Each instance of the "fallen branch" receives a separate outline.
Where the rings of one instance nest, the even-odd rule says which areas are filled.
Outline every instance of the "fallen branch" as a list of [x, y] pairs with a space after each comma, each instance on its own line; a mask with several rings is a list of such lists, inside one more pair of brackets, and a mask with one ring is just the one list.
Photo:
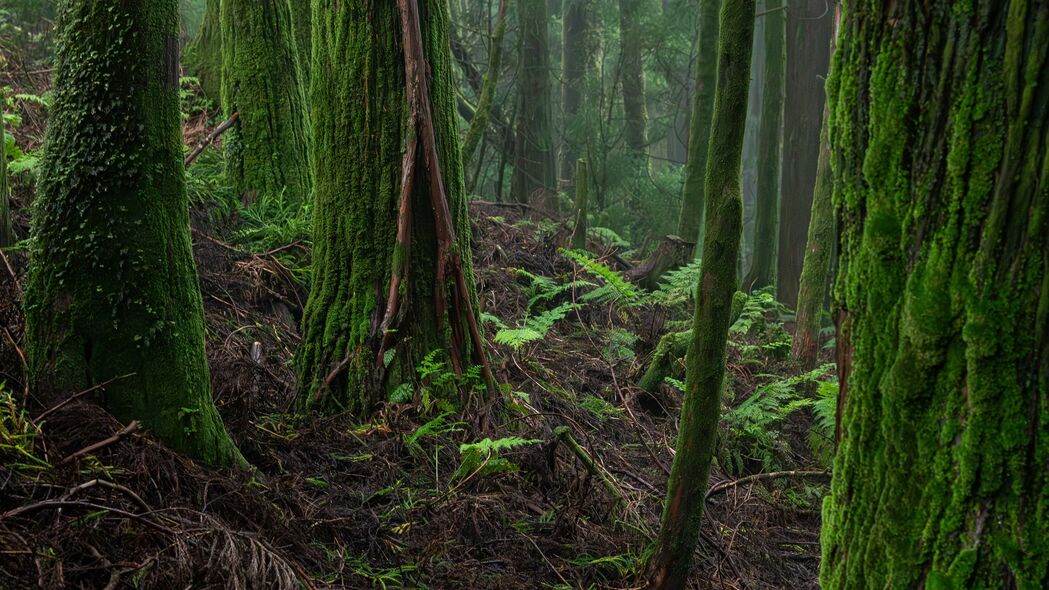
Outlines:
[[572, 436], [570, 432], [570, 428], [566, 426], [560, 426], [555, 429], [555, 433], [559, 440], [565, 443], [568, 447], [574, 453], [590, 474], [597, 477], [602, 483], [606, 489], [619, 502], [625, 501], [622, 493], [609, 474], [608, 474], [597, 464], [593, 458]]
[[22, 506], [4, 513], [0, 516], [0, 520], [4, 520], [18, 516], [42, 510], [50, 510], [66, 508], [83, 508], [107, 511], [120, 516], [138, 521], [150, 527], [173, 536], [176, 535], [175, 531], [157, 523], [141, 515], [115, 508], [89, 502], [66, 500], [48, 500]]
[[80, 457], [96, 451], [117, 442], [126, 436], [138, 430], [140, 426], [139, 421], [133, 421], [112, 436], [108, 438], [88, 446], [68, 456], [61, 461], [58, 465], [64, 465]]
[[36, 423], [39, 423], [49, 415], [57, 411], [77, 399], [102, 388], [116, 381], [128, 378], [134, 375], [133, 373], [112, 378], [106, 381], [72, 395], [44, 412], [32, 420]]
[[709, 489], [704, 499], [708, 499], [712, 496], [738, 486], [761, 481], [782, 478], [809, 478], [816, 479], [829, 477], [830, 473], [826, 471], [786, 471], [763, 473], [743, 477], [736, 480], [721, 483]]
[[236, 123], [240, 115], [235, 111], [229, 118], [217, 127], [196, 145], [189, 155], [184, 159], [184, 167], [188, 168], [203, 151]]

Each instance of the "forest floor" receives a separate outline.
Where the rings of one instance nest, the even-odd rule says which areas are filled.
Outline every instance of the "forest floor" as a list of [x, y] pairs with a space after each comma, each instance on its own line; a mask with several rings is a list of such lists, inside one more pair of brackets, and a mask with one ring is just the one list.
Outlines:
[[[208, 353], [216, 402], [230, 431], [255, 470], [212, 470], [188, 461], [138, 432], [113, 438], [123, 427], [82, 397], [58, 409], [41, 407], [26, 388], [20, 349], [22, 322], [18, 292], [25, 258], [9, 254], [14, 277], [0, 267], [0, 376], [11, 392], [0, 410], [0, 585], [12, 588], [260, 588], [358, 588], [627, 588], [641, 585], [637, 577], [645, 549], [658, 524], [681, 397], [670, 385], [651, 396], [634, 386], [648, 354], [673, 320], [656, 304], [595, 303], [572, 311], [540, 340], [513, 347], [493, 345], [497, 377], [514, 399], [482, 432], [472, 419], [411, 403], [384, 405], [372, 421], [361, 426], [344, 416], [321, 418], [292, 415], [296, 384], [290, 360], [298, 342], [296, 327], [306, 293], [275, 253], [249, 255], [232, 246], [200, 210], [194, 216], [194, 239], [208, 329]], [[693, 580], [696, 588], [817, 588], [820, 480], [787, 477], [733, 485], [735, 478], [769, 469], [822, 470], [808, 445], [812, 418], [803, 412], [764, 425], [776, 440], [764, 447], [727, 426], [711, 484], [730, 486], [709, 498]], [[554, 221], [526, 218], [526, 210], [496, 205], [473, 206], [475, 268], [482, 310], [512, 327], [529, 307], [531, 275], [570, 284], [584, 270], [558, 252], [568, 232]], [[734, 334], [729, 363], [731, 408], [754, 396], [761, 384], [797, 373], [776, 346], [766, 346], [751, 331]], [[466, 459], [459, 446], [488, 438], [508, 442], [513, 437], [533, 442], [482, 447], [482, 467], [456, 473]], [[572, 300], [574, 287], [556, 297]]]

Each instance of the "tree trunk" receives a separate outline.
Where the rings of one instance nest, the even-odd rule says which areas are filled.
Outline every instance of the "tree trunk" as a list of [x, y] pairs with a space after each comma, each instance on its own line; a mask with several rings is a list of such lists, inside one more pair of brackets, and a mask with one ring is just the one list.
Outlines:
[[234, 185], [246, 202], [268, 198], [296, 204], [305, 202], [311, 190], [309, 119], [288, 0], [221, 0], [223, 72], [223, 105], [227, 115], [238, 113], [237, 126], [227, 135], [226, 144], [228, 156], [227, 170]]
[[39, 391], [66, 394], [112, 380], [99, 394], [102, 404], [121, 421], [139, 420], [170, 447], [212, 464], [243, 463], [213, 404], [204, 345], [203, 311], [189, 236], [188, 202], [185, 194], [179, 104], [177, 0], [71, 0], [63, 3], [62, 30], [58, 44], [58, 67], [35, 208], [30, 272], [26, 290], [26, 345], [32, 380]]
[[833, 251], [834, 233], [834, 218], [832, 198], [834, 181], [830, 163], [830, 151], [827, 134], [828, 112], [825, 108], [817, 175], [803, 269], [800, 281], [795, 331], [792, 344], [792, 355], [807, 370], [816, 366], [819, 348], [819, 336]]
[[[445, 3], [423, 3], [419, 28], [422, 56], [412, 53], [413, 67], [407, 74], [403, 52], [414, 47], [404, 35], [397, 3], [314, 0], [315, 72], [327, 72], [313, 77], [315, 196], [314, 263], [312, 287], [302, 323], [303, 342], [298, 357], [302, 405], [329, 411], [348, 411], [363, 419], [387, 393], [416, 382], [416, 366], [433, 351], [456, 372], [464, 373], [473, 363], [485, 366], [483, 351], [478, 345], [472, 280], [469, 224], [454, 102], [455, 92], [448, 33], [448, 13]], [[420, 89], [409, 94], [409, 80]]]
[[583, 155], [591, 128], [586, 114], [594, 110], [583, 102], [585, 95], [590, 94], [596, 51], [595, 34], [591, 26], [591, 20], [595, 18], [593, 11], [593, 0], [564, 0], [563, 6], [562, 61], [563, 65], [561, 95], [564, 120], [564, 146], [560, 168], [562, 179], [571, 180], [574, 176], [575, 161]]
[[488, 71], [485, 75], [478, 104], [463, 142], [462, 155], [464, 165], [469, 163], [481, 139], [487, 131], [494, 102], [500, 74], [503, 45], [507, 22], [507, 0], [501, 0], [496, 26], [491, 39], [491, 53], [489, 57]]
[[518, 10], [521, 39], [521, 60], [515, 154], [516, 160], [511, 184], [513, 198], [519, 202], [527, 202], [535, 197], [543, 202], [556, 192], [556, 167], [552, 133], [551, 78], [548, 37], [547, 6], [545, 0], [519, 0]]
[[719, 14], [722, 0], [700, 0], [698, 44], [698, 59], [696, 81], [689, 136], [688, 160], [686, 164], [682, 206], [679, 217], [678, 234], [684, 240], [700, 243], [704, 216], [705, 198], [704, 186], [709, 146], [711, 124], [714, 107], [714, 94], [717, 77], [717, 58], [720, 23]]
[[786, 81], [784, 99], [784, 144], [787, 148], [783, 155], [776, 275], [777, 299], [791, 307], [796, 306], [817, 167], [820, 126], [824, 101], [825, 76], [829, 69], [830, 45], [833, 23], [833, 15], [826, 0], [797, 0], [787, 6]]
[[643, 55], [643, 34], [640, 21], [647, 0], [619, 0], [622, 84], [624, 111], [624, 133], [626, 145], [639, 170], [647, 170], [648, 162], [648, 144], [646, 88]]
[[779, 209], [780, 183], [780, 169], [783, 133], [783, 110], [785, 19], [782, 0], [765, 0], [764, 7], [765, 71], [763, 107], [759, 125], [756, 212], [753, 237], [753, 257], [750, 271], [744, 281], [744, 287], [747, 292], [774, 284]]
[[299, 58], [302, 88], [309, 89], [310, 75], [312, 63], [312, 0], [288, 0], [291, 10], [291, 16], [295, 39], [296, 52]]
[[839, 408], [841, 433], [832, 486], [823, 511], [821, 587], [828, 590], [851, 588], [1049, 588], [1049, 237], [1049, 3], [1024, 0], [980, 0], [966, 5], [944, 0], [899, 0], [893, 3], [845, 2], [834, 71], [827, 87], [831, 98], [829, 133], [841, 254], [835, 297], [839, 310], [839, 369], [846, 378]]
[[755, 6], [752, 1], [728, 0], [722, 8], [715, 110], [709, 152], [718, 156], [708, 161], [706, 176], [707, 211], [701, 270], [693, 326], [693, 339], [686, 358], [686, 389], [676, 453], [668, 485], [661, 527], [649, 573], [652, 589], [684, 589], [698, 537], [721, 405], [721, 394], [725, 378], [726, 344], [737, 281], [736, 267], [742, 230], [742, 205], [740, 187], [741, 152], [746, 118]]
[[217, 102], [221, 99], [222, 85], [222, 67], [221, 26], [220, 5], [222, 0], [206, 0], [205, 14], [201, 26], [197, 35], [187, 48], [185, 61], [189, 70], [198, 78], [201, 88], [207, 97]]
[[0, 122], [0, 248], [11, 246], [15, 241], [13, 226], [13, 222], [10, 210], [10, 195], [7, 165], [6, 146], [6, 133], [1, 120]]
[[572, 248], [576, 250], [587, 250], [589, 197], [589, 173], [587, 160], [578, 160], [575, 166], [575, 221], [571, 240]]

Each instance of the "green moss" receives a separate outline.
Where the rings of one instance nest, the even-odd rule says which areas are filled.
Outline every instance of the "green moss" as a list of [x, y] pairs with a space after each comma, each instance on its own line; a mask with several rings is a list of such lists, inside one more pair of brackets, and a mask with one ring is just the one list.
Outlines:
[[184, 59], [189, 71], [199, 79], [201, 87], [206, 95], [217, 103], [221, 99], [222, 85], [222, 64], [220, 0], [207, 0], [204, 17], [200, 29], [192, 42], [188, 45]]
[[491, 39], [491, 52], [489, 58], [488, 69], [483, 81], [481, 95], [473, 118], [463, 141], [462, 154], [464, 164], [469, 162], [488, 127], [494, 103], [502, 63], [503, 41], [507, 26], [507, 12], [501, 12]]
[[121, 421], [139, 420], [169, 446], [212, 464], [244, 463], [241, 456], [229, 438], [213, 405], [204, 346], [203, 311], [189, 236], [188, 203], [185, 195], [178, 90], [177, 1], [149, 0], [131, 3], [118, 0], [71, 0], [63, 4], [58, 47], [58, 68], [33, 219], [31, 266], [26, 288], [26, 350], [33, 379], [39, 391], [66, 395], [115, 378], [99, 394], [103, 405]]
[[1049, 474], [1049, 414], [1046, 369], [1047, 331], [1035, 322], [1044, 306], [1049, 247], [1047, 145], [1049, 82], [1044, 74], [1049, 7], [1018, 0], [1006, 2], [898, 2], [890, 15], [881, 4], [847, 2], [834, 74], [828, 82], [835, 210], [841, 238], [841, 268], [834, 294], [844, 320], [838, 343], [851, 352], [840, 443], [830, 498], [824, 504], [822, 587], [1041, 588], [1049, 584]]
[[312, 188], [309, 122], [301, 68], [292, 27], [291, 12], [287, 0], [223, 0], [221, 4], [222, 41], [222, 104], [227, 114], [238, 113], [238, 124], [227, 134], [228, 172], [234, 185], [247, 201], [269, 198], [285, 199], [293, 203], [306, 203]]
[[[314, 138], [313, 162], [317, 180], [314, 190], [314, 262], [312, 288], [302, 323], [303, 342], [296, 361], [301, 383], [303, 405], [310, 406], [317, 399], [322, 410], [346, 409], [358, 416], [367, 416], [377, 398], [416, 378], [415, 366], [431, 351], [449, 348], [452, 323], [462, 326], [466, 317], [447, 312], [440, 319], [435, 308], [436, 237], [426, 168], [420, 160], [412, 194], [412, 229], [407, 278], [401, 300], [406, 316], [397, 333], [391, 361], [384, 383], [373, 383], [382, 320], [394, 262], [403, 149], [412, 130], [406, 129], [407, 113], [400, 19], [395, 3], [376, 0], [348, 3], [335, 0], [313, 1], [314, 57], [311, 91]], [[454, 104], [454, 82], [449, 45], [447, 8], [440, 2], [420, 7], [424, 50], [429, 63], [431, 98], [438, 149], [458, 240], [455, 246], [467, 277], [472, 277], [469, 242], [470, 234]], [[325, 379], [345, 358], [351, 361], [328, 388]], [[464, 354], [468, 359], [471, 353], [468, 338]]]

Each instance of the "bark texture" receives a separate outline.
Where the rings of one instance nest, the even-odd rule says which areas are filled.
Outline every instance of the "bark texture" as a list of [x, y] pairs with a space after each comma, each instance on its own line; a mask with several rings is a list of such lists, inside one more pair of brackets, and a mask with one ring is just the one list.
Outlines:
[[575, 221], [571, 240], [572, 248], [578, 250], [586, 250], [588, 233], [589, 187], [589, 167], [586, 160], [578, 160], [575, 166]]
[[[414, 153], [420, 136], [407, 93], [400, 15], [396, 3], [385, 0], [346, 3], [341, 0], [314, 0], [315, 57], [312, 81], [314, 164], [316, 170], [313, 281], [302, 324], [303, 342], [298, 358], [302, 405], [326, 411], [346, 410], [363, 419], [383, 395], [417, 379], [415, 368], [426, 355], [436, 352], [436, 360], [449, 362], [453, 347], [459, 346], [464, 364], [480, 354], [463, 335], [470, 323], [463, 305], [438, 306], [449, 297], [437, 270], [440, 231], [434, 219], [433, 164], [405, 167], [405, 158]], [[455, 84], [449, 47], [447, 7], [442, 3], [425, 3], [420, 16], [423, 50], [428, 62], [421, 68], [428, 81], [435, 140], [455, 234], [453, 253], [461, 262], [466, 277], [472, 276], [469, 242], [470, 233], [454, 102]], [[386, 322], [392, 292], [398, 296], [397, 315]], [[377, 371], [376, 358], [382, 349], [381, 368]]]
[[222, 84], [222, 67], [221, 26], [220, 5], [222, 0], [206, 0], [205, 14], [200, 28], [196, 36], [187, 48], [185, 60], [189, 70], [198, 78], [200, 85], [206, 96], [217, 103], [221, 100]]
[[832, 491], [823, 508], [821, 588], [1035, 589], [1049, 587], [1049, 291], [1049, 3], [1019, 0], [865, 2], [845, 1], [834, 71], [828, 85], [831, 109], [829, 134], [836, 182], [834, 200], [841, 241], [840, 272], [835, 290], [844, 383], [840, 446], [836, 456]]
[[648, 121], [643, 50], [644, 36], [640, 22], [648, 5], [647, 0], [619, 0], [621, 57], [621, 83], [623, 95], [624, 117], [624, 134], [626, 146], [639, 169], [648, 169]]
[[520, 0], [517, 7], [521, 39], [521, 60], [516, 129], [515, 163], [511, 186], [513, 198], [519, 202], [527, 202], [537, 195], [541, 201], [556, 192], [556, 167], [552, 128], [552, 81], [550, 67], [547, 5], [546, 0]]
[[699, 17], [697, 77], [693, 103], [689, 136], [688, 160], [686, 164], [682, 206], [679, 217], [678, 236], [687, 241], [701, 243], [705, 203], [705, 176], [710, 139], [710, 131], [714, 106], [714, 95], [717, 78], [717, 59], [720, 27], [719, 14], [722, 0], [700, 0]]
[[592, 22], [598, 16], [594, 14], [594, 0], [563, 0], [562, 69], [561, 103], [564, 120], [564, 147], [561, 155], [560, 176], [566, 180], [573, 179], [576, 160], [585, 153], [590, 125], [586, 115], [593, 110], [585, 104], [584, 99], [589, 92], [595, 68], [598, 44]]
[[742, 230], [742, 203], [740, 185], [741, 154], [746, 118], [755, 10], [753, 1], [727, 0], [722, 7], [715, 109], [706, 177], [707, 219], [691, 342], [686, 359], [686, 389], [674, 462], [672, 467], [656, 551], [648, 567], [652, 589], [680, 589], [685, 587], [702, 520], [703, 506], [721, 406], [721, 394], [724, 382], [726, 341], [738, 279], [736, 269]]
[[26, 290], [26, 347], [32, 378], [40, 392], [71, 393], [114, 379], [99, 393], [100, 402], [121, 421], [139, 420], [170, 447], [213, 464], [244, 463], [226, 432], [212, 400], [204, 343], [203, 311], [189, 236], [188, 204], [184, 189], [178, 79], [178, 13], [176, 0], [71, 0], [63, 3], [54, 94], [34, 213], [31, 265]]
[[753, 235], [753, 255], [751, 269], [744, 281], [745, 289], [749, 291], [766, 287], [775, 283], [776, 255], [779, 219], [780, 180], [783, 131], [785, 52], [785, 20], [783, 0], [767, 0], [764, 4], [764, 33], [765, 63], [764, 94], [758, 134], [756, 214]]
[[783, 142], [786, 147], [783, 157], [776, 270], [777, 299], [791, 307], [796, 305], [815, 181], [819, 148], [819, 137], [824, 101], [825, 78], [829, 69], [830, 47], [833, 24], [833, 11], [826, 0], [794, 0], [786, 10], [786, 65]]
[[222, 77], [222, 102], [227, 115], [238, 113], [237, 125], [226, 137], [225, 144], [228, 154], [227, 173], [246, 202], [267, 198], [281, 199], [291, 203], [304, 203], [309, 196], [312, 186], [309, 121], [303, 82], [288, 0], [222, 0], [221, 9], [223, 70]]

